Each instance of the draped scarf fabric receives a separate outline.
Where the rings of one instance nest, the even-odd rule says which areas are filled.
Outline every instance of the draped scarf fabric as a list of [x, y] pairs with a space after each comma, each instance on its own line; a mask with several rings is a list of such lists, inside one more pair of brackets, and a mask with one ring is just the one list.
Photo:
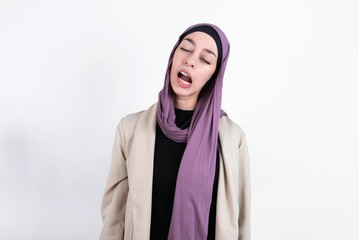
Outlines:
[[[218, 126], [220, 117], [227, 114], [221, 108], [223, 78], [230, 50], [230, 45], [224, 33], [216, 25], [206, 23], [194, 25], [186, 29], [175, 45], [170, 55], [166, 72], [164, 86], [160, 92], [157, 107], [157, 121], [164, 134], [169, 138], [177, 142], [186, 142], [187, 145], [182, 158], [178, 173], [171, 221], [168, 238], [170, 240], [207, 240], [209, 215], [212, 197], [212, 191], [215, 172], [217, 147], [218, 141]], [[202, 90], [193, 114], [191, 122], [189, 127], [185, 129], [178, 128], [175, 123], [174, 98], [172, 89], [170, 85], [170, 74], [174, 52], [183, 38], [195, 29], [202, 26], [213, 28], [218, 35], [222, 46], [222, 56], [216, 64], [220, 64], [214, 75]]]

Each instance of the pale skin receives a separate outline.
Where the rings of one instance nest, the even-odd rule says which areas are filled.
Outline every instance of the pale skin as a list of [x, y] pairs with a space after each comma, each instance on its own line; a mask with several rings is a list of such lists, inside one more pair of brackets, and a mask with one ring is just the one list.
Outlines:
[[176, 108], [184, 110], [194, 110], [197, 103], [200, 91], [211, 77], [215, 71], [217, 62], [218, 52], [216, 44], [213, 38], [209, 35], [203, 32], [193, 32], [184, 37], [184, 38], [176, 49], [173, 58], [170, 76], [170, 80], [171, 86], [175, 94], [174, 100], [174, 104]]

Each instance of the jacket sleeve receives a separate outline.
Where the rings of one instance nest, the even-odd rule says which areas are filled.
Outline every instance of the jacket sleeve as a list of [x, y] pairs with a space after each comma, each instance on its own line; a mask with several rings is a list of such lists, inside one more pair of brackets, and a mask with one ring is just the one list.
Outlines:
[[250, 240], [251, 236], [250, 229], [250, 202], [251, 198], [250, 187], [250, 180], [249, 157], [247, 144], [247, 141], [244, 134], [239, 145], [239, 158], [240, 162], [239, 169], [240, 174], [239, 193], [239, 205], [240, 209], [239, 222], [239, 240]]
[[125, 213], [128, 191], [128, 182], [126, 162], [126, 145], [123, 128], [123, 119], [118, 124], [114, 140], [111, 163], [105, 190], [102, 201], [101, 212], [103, 222], [103, 226], [100, 237], [100, 240], [120, 240], [124, 239], [125, 219]]

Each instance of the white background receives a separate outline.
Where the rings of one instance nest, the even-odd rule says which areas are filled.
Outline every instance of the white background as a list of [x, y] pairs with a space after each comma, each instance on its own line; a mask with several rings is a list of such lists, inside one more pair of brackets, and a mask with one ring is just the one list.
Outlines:
[[162, 87], [168, 56], [179, 35], [190, 25], [200, 22], [213, 22], [224, 30], [231, 42], [231, 53], [225, 77], [223, 96], [223, 108], [245, 131], [248, 138], [251, 161], [252, 199], [252, 235], [254, 240], [318, 240], [359, 240], [359, 195], [358, 191], [359, 175], [359, 113], [358, 109], [359, 53], [359, 2], [354, 0], [320, 1], [263, 1], [146, 1], [82, 0], [43, 1], [0, 0], [0, 240], [32, 239], [36, 240], [79, 239], [98, 239], [102, 225], [100, 213], [101, 199], [109, 167], [114, 133], [117, 122], [126, 114], [144, 109], [156, 102], [158, 93]]

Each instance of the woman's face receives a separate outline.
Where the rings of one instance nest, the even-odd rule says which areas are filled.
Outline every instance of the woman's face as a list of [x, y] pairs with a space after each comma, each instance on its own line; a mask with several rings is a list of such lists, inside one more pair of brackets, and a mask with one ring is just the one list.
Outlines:
[[198, 96], [201, 90], [213, 74], [216, 68], [218, 53], [216, 44], [213, 38], [209, 35], [203, 32], [193, 32], [184, 37], [184, 38], [176, 49], [173, 58], [170, 76], [170, 80], [171, 86], [175, 94], [175, 107], [186, 110], [193, 110], [197, 102]]

